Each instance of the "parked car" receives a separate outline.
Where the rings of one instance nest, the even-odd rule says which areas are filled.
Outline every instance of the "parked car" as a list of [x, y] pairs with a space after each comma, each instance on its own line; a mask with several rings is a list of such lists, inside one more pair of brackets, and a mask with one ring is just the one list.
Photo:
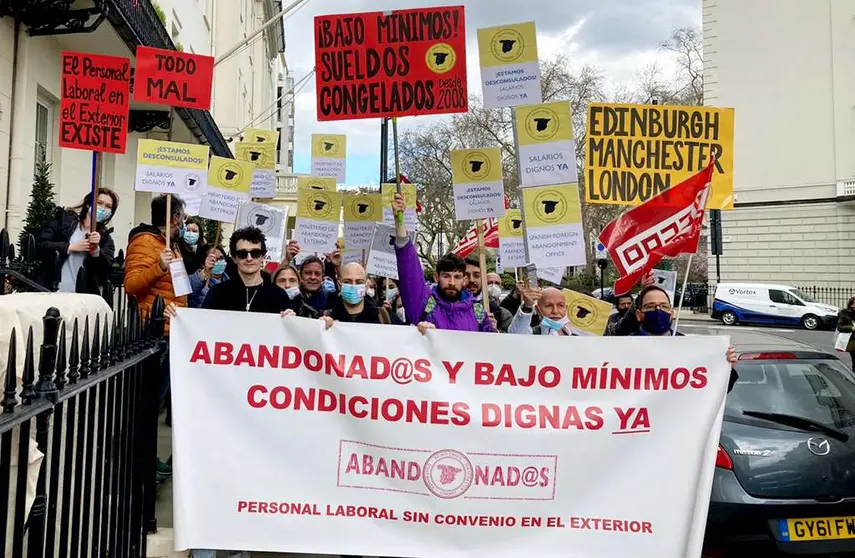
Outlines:
[[810, 331], [822, 327], [832, 327], [836, 325], [838, 309], [830, 305], [819, 303], [795, 287], [784, 285], [749, 283], [722, 283], [717, 286], [711, 314], [713, 319], [720, 319], [726, 325], [733, 325], [739, 323], [751, 323], [792, 326], [801, 326]]
[[708, 515], [704, 557], [799, 555], [834, 557], [855, 553], [855, 377], [850, 368], [831, 354], [772, 335], [745, 332], [731, 339], [740, 355], [736, 368], [740, 378], [727, 397]]

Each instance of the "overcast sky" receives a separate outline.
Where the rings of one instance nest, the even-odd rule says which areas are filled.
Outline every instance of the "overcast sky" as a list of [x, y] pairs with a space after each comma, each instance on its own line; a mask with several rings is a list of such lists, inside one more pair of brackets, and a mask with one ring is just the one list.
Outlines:
[[[575, 65], [590, 63], [598, 66], [611, 85], [630, 84], [638, 70], [657, 61], [667, 73], [673, 69], [672, 58], [658, 47], [676, 27], [701, 26], [701, 0], [452, 0], [445, 2], [426, 0], [311, 0], [286, 20], [286, 57], [296, 82], [310, 72], [314, 64], [313, 35], [313, 19], [315, 15], [416, 8], [443, 5], [464, 5], [466, 10], [467, 58], [470, 93], [481, 94], [476, 32], [479, 28], [535, 20], [538, 34], [538, 49], [541, 60], [560, 52], [568, 54]], [[373, 184], [379, 179], [379, 119], [323, 123], [316, 121], [315, 81], [314, 76], [296, 98], [295, 172], [308, 173], [310, 166], [310, 138], [312, 133], [347, 133], [347, 184]], [[417, 126], [422, 119], [412, 117], [399, 120], [402, 129]]]

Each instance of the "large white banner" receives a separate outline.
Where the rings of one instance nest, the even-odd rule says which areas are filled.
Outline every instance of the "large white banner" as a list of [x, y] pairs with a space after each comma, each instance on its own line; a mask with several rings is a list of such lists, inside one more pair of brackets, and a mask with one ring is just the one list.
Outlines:
[[253, 314], [181, 309], [171, 326], [175, 534], [177, 549], [198, 548], [428, 558], [610, 557], [683, 558], [700, 556], [729, 370], [726, 337], [636, 338], [562, 338], [434, 331], [422, 336], [413, 328], [338, 323], [326, 332], [321, 321]]

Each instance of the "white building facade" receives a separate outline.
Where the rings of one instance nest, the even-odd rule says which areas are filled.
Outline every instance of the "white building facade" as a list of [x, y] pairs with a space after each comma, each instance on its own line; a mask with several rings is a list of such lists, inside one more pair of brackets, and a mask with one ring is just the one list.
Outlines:
[[[799, 286], [852, 287], [855, 268], [855, 52], [855, 0], [703, 0], [703, 18], [705, 73], [705, 105], [735, 108], [735, 148], [734, 166], [735, 210], [722, 212], [723, 234], [721, 281], [771, 281]], [[710, 257], [710, 278], [715, 276], [715, 258]]]

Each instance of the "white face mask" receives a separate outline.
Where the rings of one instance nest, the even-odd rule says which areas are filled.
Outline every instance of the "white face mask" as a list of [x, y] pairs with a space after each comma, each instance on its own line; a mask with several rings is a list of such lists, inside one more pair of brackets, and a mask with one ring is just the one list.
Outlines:
[[501, 286], [494, 284], [488, 285], [488, 294], [490, 298], [497, 299], [501, 298]]
[[373, 298], [375, 295], [375, 289], [373, 288], [367, 288], [366, 290], [366, 294], [369, 298]]
[[399, 318], [401, 322], [406, 322], [405, 311], [403, 307], [396, 309], [396, 313]]

